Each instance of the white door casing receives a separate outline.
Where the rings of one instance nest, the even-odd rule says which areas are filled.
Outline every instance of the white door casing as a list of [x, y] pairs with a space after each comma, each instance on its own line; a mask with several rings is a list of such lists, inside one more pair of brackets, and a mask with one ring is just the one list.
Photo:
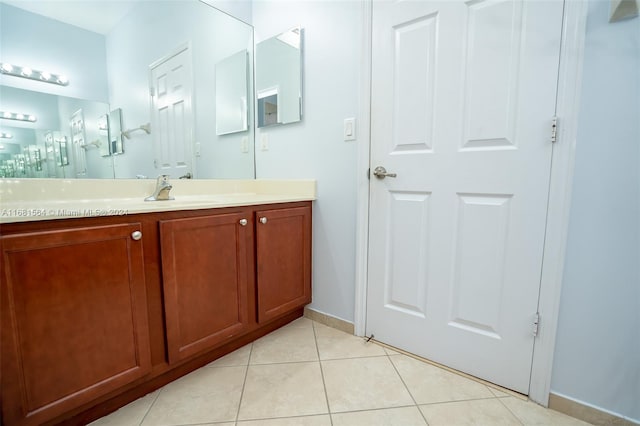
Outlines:
[[193, 140], [192, 81], [192, 62], [190, 46], [186, 44], [170, 54], [156, 61], [150, 65], [150, 82], [153, 138], [155, 158], [154, 163], [159, 172], [163, 174], [168, 174], [175, 178], [185, 175], [190, 172], [194, 175]]
[[373, 32], [371, 116], [371, 167], [382, 165], [399, 177], [371, 181], [367, 310], [366, 333], [382, 341], [521, 392], [528, 394], [533, 347], [533, 319], [537, 308], [545, 230], [551, 161], [550, 118], [554, 116], [563, 2], [485, 1], [411, 2], [373, 2]]

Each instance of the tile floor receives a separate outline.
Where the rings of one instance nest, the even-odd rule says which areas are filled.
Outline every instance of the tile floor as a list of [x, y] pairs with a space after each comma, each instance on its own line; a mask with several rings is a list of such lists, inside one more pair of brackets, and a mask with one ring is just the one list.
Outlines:
[[480, 383], [396, 352], [305, 318], [300, 319], [204, 367], [189, 374], [97, 421], [91, 425], [129, 425], [158, 426], [162, 425], [285, 426], [399, 425], [403, 426], [422, 425], [544, 425], [563, 426], [588, 424], [552, 410], [548, 410]]

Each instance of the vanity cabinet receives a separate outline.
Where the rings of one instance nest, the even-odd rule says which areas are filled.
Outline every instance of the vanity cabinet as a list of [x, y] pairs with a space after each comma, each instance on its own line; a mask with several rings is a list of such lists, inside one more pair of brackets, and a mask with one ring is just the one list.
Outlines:
[[248, 330], [250, 317], [248, 293], [253, 244], [253, 229], [252, 210], [233, 213], [160, 221], [160, 237], [168, 356], [170, 364], [185, 359], [205, 350], [212, 348]]
[[179, 211], [1, 224], [0, 241], [1, 395], [1, 425], [86, 424], [302, 316], [304, 306], [311, 301], [311, 202], [297, 202], [276, 204]]
[[136, 239], [140, 230], [140, 223], [124, 223], [116, 225], [95, 226], [11, 235], [1, 237], [2, 259], [1, 317], [2, 321], [2, 413], [5, 424], [39, 424], [140, 378], [151, 372], [151, 365], [147, 316], [142, 241]]
[[262, 210], [256, 212], [257, 291], [258, 295], [258, 322], [263, 323], [271, 320], [291, 310], [311, 302], [311, 208], [307, 206], [291, 208]]

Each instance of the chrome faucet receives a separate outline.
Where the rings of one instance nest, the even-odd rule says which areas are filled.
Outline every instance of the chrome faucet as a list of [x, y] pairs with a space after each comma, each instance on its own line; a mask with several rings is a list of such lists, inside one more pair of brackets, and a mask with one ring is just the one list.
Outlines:
[[174, 198], [169, 196], [169, 192], [172, 188], [172, 186], [169, 182], [169, 175], [159, 175], [156, 182], [156, 187], [154, 193], [150, 196], [143, 200], [148, 201], [173, 200]]

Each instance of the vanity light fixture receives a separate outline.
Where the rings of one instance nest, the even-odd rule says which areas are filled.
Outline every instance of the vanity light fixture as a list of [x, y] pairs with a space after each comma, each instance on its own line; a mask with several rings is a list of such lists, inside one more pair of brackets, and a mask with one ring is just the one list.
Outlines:
[[43, 71], [35, 70], [29, 67], [24, 67], [7, 63], [0, 63], [0, 73], [12, 76], [24, 78], [65, 86], [69, 85], [69, 81], [66, 76], [58, 74], [51, 73], [47, 71]]
[[32, 122], [36, 122], [37, 120], [36, 116], [30, 114], [26, 114], [16, 113], [4, 111], [0, 111], [0, 118], [5, 119], [19, 121]]
[[0, 132], [0, 139], [9, 139], [13, 138], [13, 135], [10, 133]]

